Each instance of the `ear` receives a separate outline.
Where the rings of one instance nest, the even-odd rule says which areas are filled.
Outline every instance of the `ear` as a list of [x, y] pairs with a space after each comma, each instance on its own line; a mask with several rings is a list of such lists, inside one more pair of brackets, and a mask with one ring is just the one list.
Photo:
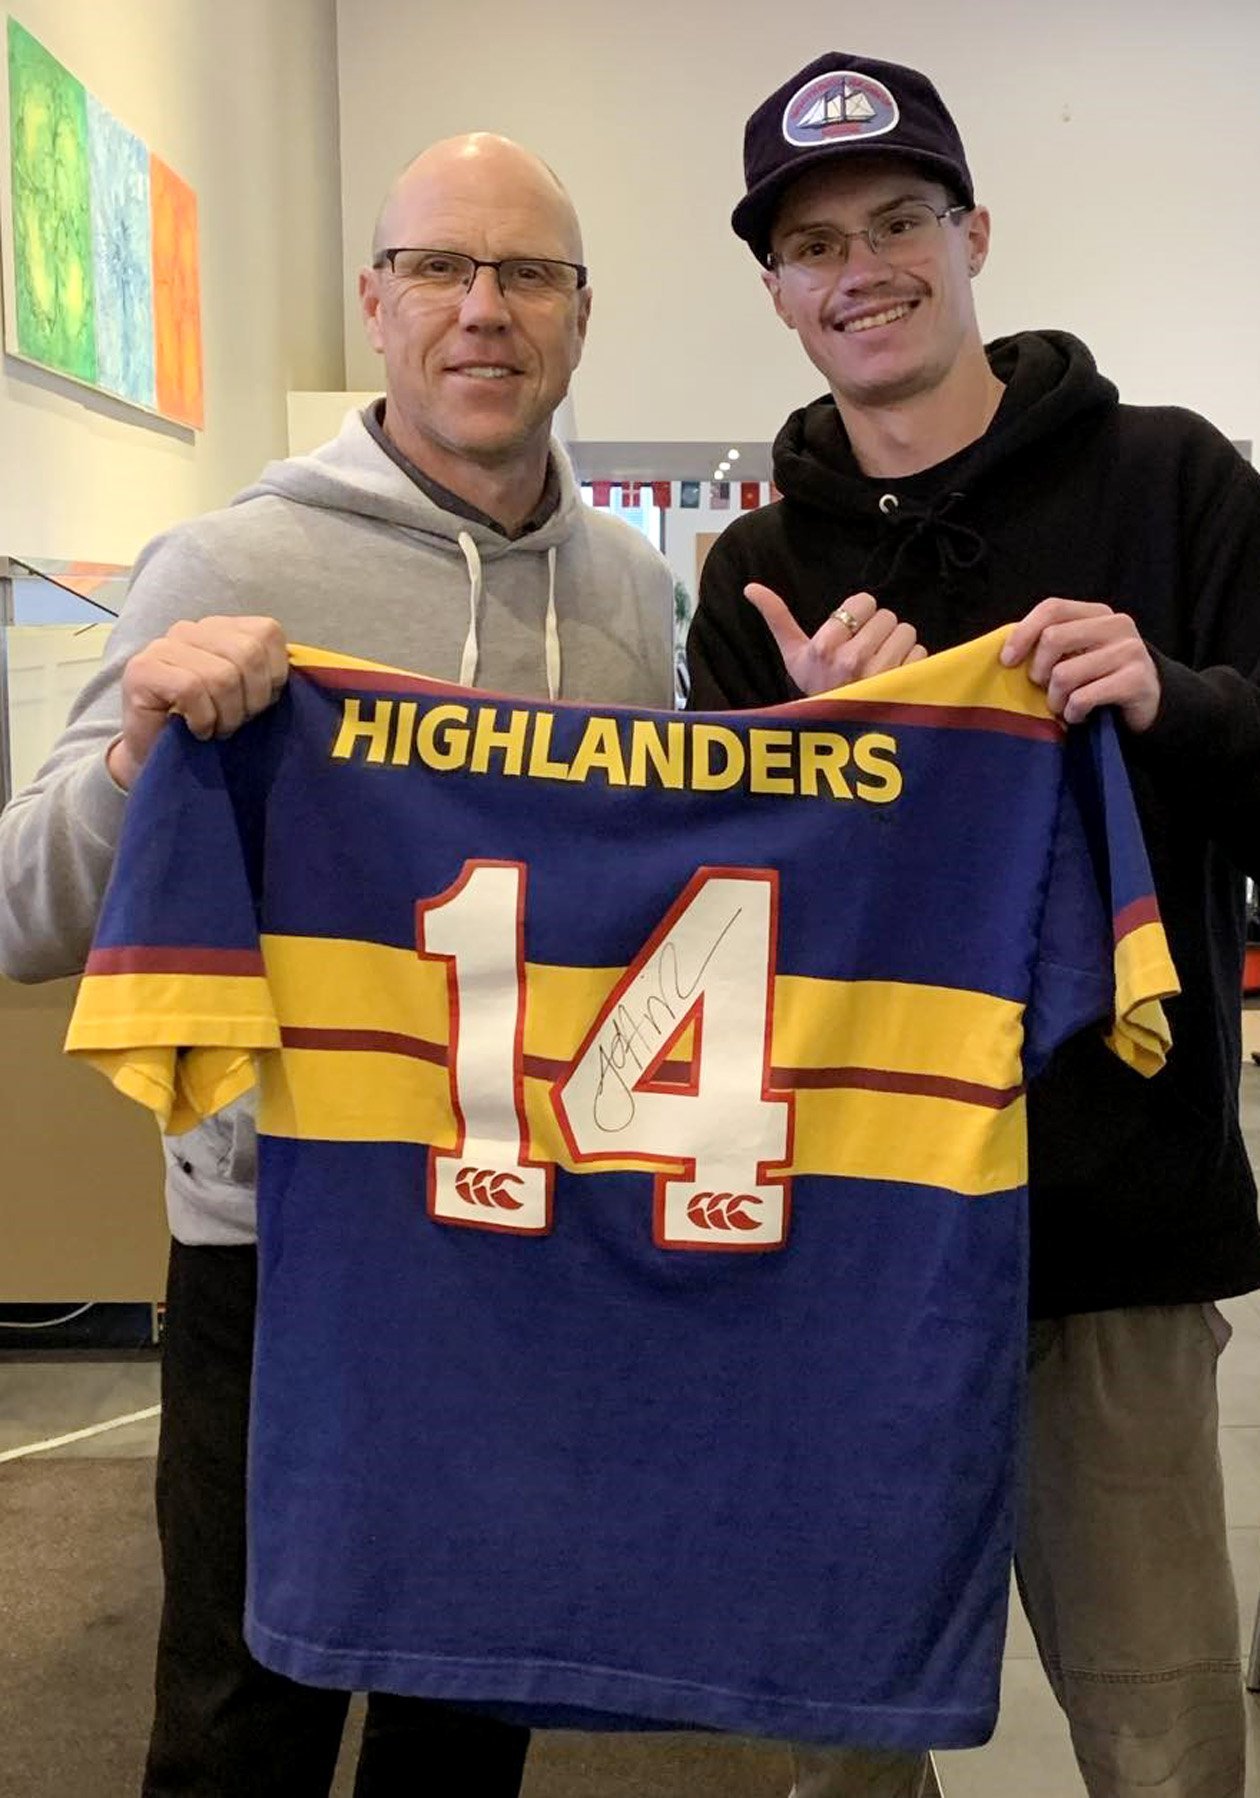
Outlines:
[[378, 271], [370, 267], [360, 269], [358, 280], [358, 291], [361, 313], [367, 337], [371, 347], [379, 353], [383, 352], [384, 344], [379, 315], [382, 302], [381, 285]]
[[787, 327], [792, 330], [796, 329], [794, 316], [783, 295], [781, 279], [777, 271], [772, 268], [762, 268], [761, 279], [772, 300], [777, 314]]
[[980, 273], [987, 259], [990, 243], [991, 217], [986, 207], [976, 207], [965, 219], [969, 273], [973, 278]]

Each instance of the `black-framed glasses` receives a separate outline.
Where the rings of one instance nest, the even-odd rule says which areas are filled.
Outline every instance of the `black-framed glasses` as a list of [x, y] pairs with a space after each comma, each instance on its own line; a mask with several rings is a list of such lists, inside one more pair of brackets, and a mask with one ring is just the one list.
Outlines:
[[416, 289], [420, 295], [441, 299], [470, 290], [480, 268], [492, 268], [504, 298], [544, 300], [573, 295], [587, 285], [588, 271], [585, 265], [551, 258], [518, 256], [494, 260], [479, 259], [465, 253], [438, 249], [400, 246], [383, 249], [373, 258], [373, 268], [389, 267], [395, 277]]
[[849, 231], [827, 225], [799, 232], [782, 250], [770, 252], [767, 266], [788, 270], [807, 281], [831, 279], [847, 262], [851, 239], [863, 239], [873, 255], [894, 263], [923, 249], [926, 239], [948, 221], [964, 215], [972, 209], [959, 203], [938, 210], [925, 200], [912, 199], [903, 201], [864, 227]]

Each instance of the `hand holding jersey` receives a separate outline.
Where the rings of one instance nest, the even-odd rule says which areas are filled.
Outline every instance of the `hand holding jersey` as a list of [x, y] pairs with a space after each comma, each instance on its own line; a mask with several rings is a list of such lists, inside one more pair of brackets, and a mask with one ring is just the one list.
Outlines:
[[1029, 678], [1046, 690], [1051, 710], [1070, 724], [1079, 723], [1100, 705], [1114, 705], [1131, 731], [1138, 734], [1150, 728], [1158, 712], [1161, 696], [1160, 678], [1153, 659], [1132, 618], [1105, 605], [1054, 597], [1044, 600], [1014, 626], [1000, 655], [1004, 666], [1014, 666], [1030, 657]]
[[870, 593], [858, 593], [846, 599], [811, 637], [804, 632], [782, 598], [769, 587], [752, 582], [744, 588], [745, 597], [757, 608], [771, 633], [788, 672], [802, 693], [812, 696], [924, 658], [928, 652], [918, 641], [914, 628], [880, 605]]
[[[1158, 670], [1132, 618], [1103, 604], [1054, 597], [1044, 600], [1013, 627], [999, 658], [1006, 667], [1029, 661], [1029, 679], [1046, 691], [1051, 710], [1070, 724], [1079, 723], [1102, 704], [1116, 707], [1129, 729], [1137, 734], [1149, 729], [1158, 711], [1161, 691]], [[812, 696], [924, 658], [929, 651], [918, 642], [914, 627], [867, 593], [855, 594], [837, 608], [811, 637], [805, 633], [781, 597], [762, 583], [748, 583], [743, 594], [759, 611], [774, 639], [788, 673], [802, 693]]]
[[283, 628], [272, 618], [211, 616], [200, 620], [175, 622], [166, 634], [150, 642], [127, 662], [122, 675], [122, 732], [108, 747], [106, 762], [112, 778], [125, 790], [132, 786], [171, 714], [183, 717], [194, 735], [202, 739], [227, 736], [272, 703], [288, 679], [288, 657]]

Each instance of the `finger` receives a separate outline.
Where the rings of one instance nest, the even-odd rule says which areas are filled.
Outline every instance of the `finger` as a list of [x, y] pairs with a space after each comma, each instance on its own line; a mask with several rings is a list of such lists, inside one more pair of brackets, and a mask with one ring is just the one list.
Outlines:
[[276, 691], [287, 681], [289, 662], [287, 645], [283, 629], [275, 619], [259, 616], [211, 616], [202, 619], [178, 621], [165, 633], [168, 640], [238, 663], [246, 675], [262, 677], [264, 670], [267, 685]]
[[287, 682], [290, 665], [287, 641], [282, 627], [277, 620], [267, 617], [248, 617], [241, 620], [242, 625], [251, 628], [256, 634], [265, 654], [273, 692], [278, 692]]
[[236, 729], [245, 717], [245, 697], [242, 672], [234, 662], [189, 643], [162, 639], [152, 645], [136, 675], [144, 686], [133, 686], [133, 692], [146, 709], [162, 708], [183, 717], [194, 734], [204, 738]]
[[1117, 670], [1103, 676], [1103, 677], [1076, 687], [1065, 699], [1063, 705], [1054, 707], [1068, 724], [1080, 723], [1100, 707], [1111, 705], [1122, 709], [1134, 701], [1134, 696], [1124, 676]]
[[1124, 654], [1139, 647], [1136, 628], [1127, 616], [1109, 612], [1102, 616], [1071, 620], [1052, 624], [1044, 630], [1028, 663], [1028, 675], [1037, 685], [1047, 686], [1058, 668], [1067, 662], [1096, 654]]
[[907, 665], [913, 663], [926, 659], [930, 652], [922, 643], [916, 643], [914, 647], [906, 658]]
[[[244, 717], [253, 717], [273, 703], [279, 688], [276, 683], [273, 653], [266, 632], [241, 627], [223, 644], [222, 653], [240, 672], [244, 702]], [[281, 640], [281, 646], [287, 678], [287, 653]], [[284, 686], [283, 677], [278, 685]]]
[[1051, 709], [1065, 713], [1074, 694], [1084, 688], [1106, 681], [1110, 697], [1108, 702], [1125, 708], [1127, 721], [1135, 728], [1143, 729], [1158, 709], [1161, 691], [1158, 673], [1144, 647], [1121, 644], [1066, 659], [1057, 665], [1046, 690]]
[[999, 655], [1001, 664], [1014, 667], [1025, 659], [1048, 628], [1067, 619], [1088, 615], [1092, 617], [1111, 615], [1111, 608], [1097, 602], [1072, 601], [1057, 597], [1050, 597], [1040, 602], [1023, 618], [1011, 627]]
[[897, 622], [876, 655], [867, 666], [865, 672], [869, 674], [879, 673], [902, 666], [908, 659], [917, 642], [913, 626], [905, 622]]
[[875, 611], [852, 638], [853, 651], [863, 673], [871, 671], [871, 664], [901, 624], [895, 613], [885, 607]]
[[821, 638], [828, 644], [833, 640], [841, 642], [855, 638], [878, 611], [878, 603], [874, 596], [865, 592], [860, 592], [845, 599], [835, 607], [820, 627], [814, 632], [813, 641], [817, 644]]
[[784, 601], [773, 590], [761, 583], [748, 583], [744, 589], [744, 595], [759, 612], [766, 624], [785, 662], [807, 647], [809, 640]]
[[[161, 652], [168, 645], [167, 660], [204, 669], [211, 693], [223, 700], [223, 714], [216, 724], [217, 734], [224, 734], [270, 705], [287, 681], [289, 666], [287, 645], [282, 628], [276, 620], [263, 617], [211, 617], [193, 621], [177, 621], [155, 647]], [[213, 671], [214, 660], [237, 670], [241, 705], [231, 693], [231, 679], [224, 671], [220, 680]], [[196, 663], [195, 656], [210, 656], [212, 663]]]

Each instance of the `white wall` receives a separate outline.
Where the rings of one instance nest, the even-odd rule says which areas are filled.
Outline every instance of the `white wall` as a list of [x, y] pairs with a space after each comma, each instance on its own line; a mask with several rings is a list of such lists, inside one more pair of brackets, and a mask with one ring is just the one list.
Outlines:
[[207, 428], [197, 435], [160, 423], [6, 357], [0, 375], [0, 553], [128, 562], [156, 529], [222, 502], [286, 445], [285, 394], [290, 387], [343, 386], [335, 0], [12, 0], [17, 18], [105, 105], [197, 190]]
[[[728, 230], [729, 209], [741, 193], [742, 122], [754, 105], [813, 56], [837, 47], [917, 64], [933, 75], [960, 123], [981, 198], [995, 213], [994, 253], [977, 289], [986, 336], [1034, 325], [1067, 327], [1084, 337], [1129, 400], [1181, 402], [1205, 413], [1233, 438], [1260, 438], [1260, 231], [1256, 227], [1256, 174], [1260, 164], [1260, 4], [1247, 0], [904, 0], [877, 13], [806, 0], [783, 9], [759, 0], [639, 0], [631, 8], [552, 0], [524, 9], [508, 0], [338, 0], [347, 293], [362, 256], [381, 191], [416, 148], [448, 132], [489, 127], [520, 138], [551, 161], [576, 197], [596, 292], [591, 337], [575, 388], [576, 436], [593, 439], [769, 439], [790, 407], [823, 387], [765, 301], [751, 257]], [[375, 387], [374, 364], [352, 312], [347, 323], [348, 386]]]

